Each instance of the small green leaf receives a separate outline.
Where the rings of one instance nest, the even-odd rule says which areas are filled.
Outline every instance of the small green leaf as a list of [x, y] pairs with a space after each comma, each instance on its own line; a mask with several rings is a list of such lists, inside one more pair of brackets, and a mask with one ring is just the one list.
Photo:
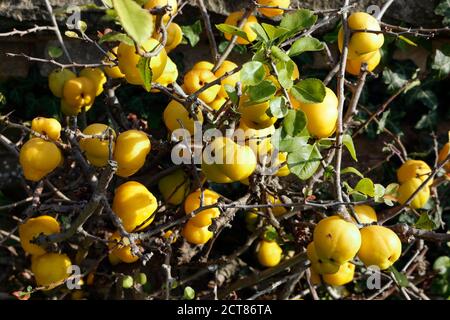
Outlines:
[[99, 41], [100, 45], [101, 44], [105, 42], [122, 42], [126, 44], [127, 45], [132, 46], [134, 45], [133, 41], [127, 34], [116, 32], [109, 32], [101, 37]]
[[356, 152], [353, 141], [353, 140], [351, 136], [352, 135], [346, 134], [343, 137], [343, 143], [349, 152], [352, 158], [356, 161], [358, 161], [357, 159]]
[[196, 20], [193, 24], [190, 25], [180, 26], [182, 30], [183, 33], [183, 37], [188, 41], [191, 47], [193, 47], [198, 43], [200, 39], [200, 35], [202, 31], [202, 25], [200, 20]]
[[379, 203], [383, 203], [384, 201], [385, 188], [383, 185], [379, 184], [375, 184], [374, 187], [374, 197], [375, 201]]
[[348, 167], [346, 168], [345, 168], [341, 170], [341, 174], [350, 174], [348, 173], [354, 174], [362, 178], [364, 178], [364, 175], [359, 171], [355, 168], [353, 167]]
[[80, 38], [79, 36], [76, 32], [72, 31], [68, 31], [70, 30], [66, 31], [65, 32], [65, 36], [66, 36], [70, 38], [76, 38], [74, 39]]
[[124, 276], [122, 280], [122, 286], [124, 289], [128, 289], [132, 287], [133, 287], [134, 281], [132, 276], [126, 275], [128, 276]]
[[307, 119], [306, 116], [303, 111], [299, 110], [291, 110], [293, 109], [289, 110], [283, 121], [283, 127], [285, 132], [290, 136], [294, 137], [299, 135], [304, 136], [304, 131], [306, 127], [307, 123]]
[[249, 85], [253, 86], [257, 85], [263, 81], [266, 75], [266, 72], [264, 66], [261, 62], [257, 61], [251, 61], [246, 63], [242, 66], [242, 68], [240, 74], [242, 85], [245, 86]]
[[277, 96], [273, 98], [272, 98], [269, 103], [269, 107], [271, 115], [277, 118], [281, 118], [285, 117], [288, 112], [288, 109], [285, 97], [281, 96]]
[[270, 24], [262, 23], [261, 25], [263, 28], [269, 39], [269, 41], [271, 41], [275, 40], [288, 32], [289, 30], [286, 29], [281, 27], [274, 26]]
[[364, 178], [360, 180], [355, 187], [354, 190], [359, 192], [365, 195], [372, 197], [374, 197], [375, 193], [375, 188], [374, 184], [372, 180], [368, 178]]
[[112, 0], [114, 8], [119, 18], [121, 24], [124, 29], [131, 38], [139, 44], [143, 43], [149, 39], [153, 33], [154, 27], [154, 20], [151, 14], [146, 10], [139, 5], [133, 0]]
[[385, 195], [388, 195], [392, 196], [397, 197], [397, 193], [399, 186], [400, 185], [396, 183], [392, 183], [387, 186], [385, 191]]
[[411, 40], [404, 36], [400, 35], [399, 38], [401, 40], [409, 45], [417, 47], [419, 45], [417, 44]]
[[276, 241], [278, 238], [278, 234], [276, 230], [273, 226], [268, 226], [264, 232], [263, 236], [264, 240], [269, 241]]
[[431, 231], [435, 229], [437, 227], [434, 221], [432, 220], [431, 219], [427, 213], [422, 213], [419, 218], [414, 225], [416, 228], [424, 230]]
[[287, 158], [288, 165], [290, 172], [298, 176], [302, 180], [306, 180], [310, 178], [317, 170], [319, 168], [322, 157], [318, 148], [314, 145], [303, 145], [293, 152], [288, 154], [288, 160]]
[[314, 25], [317, 20], [317, 16], [312, 11], [305, 9], [299, 9], [299, 10], [285, 14], [282, 19], [280, 25], [281, 27], [286, 29], [290, 31], [290, 33], [295, 33], [311, 26]]
[[301, 80], [296, 84], [292, 87], [291, 92], [296, 99], [304, 103], [320, 103], [324, 100], [326, 93], [325, 86], [322, 81], [318, 79], [311, 78], [309, 79]]
[[81, 20], [77, 22], [77, 27], [75, 27], [83, 33], [87, 30], [87, 26], [88, 27], [86, 22]]
[[400, 272], [392, 265], [389, 269], [392, 273], [395, 281], [400, 287], [407, 287], [409, 284], [409, 282], [406, 275]]
[[225, 84], [224, 87], [227, 94], [230, 99], [234, 104], [238, 104], [239, 100], [238, 94], [237, 93], [235, 87], [232, 86], [228, 84]]
[[141, 57], [139, 60], [137, 67], [143, 81], [143, 85], [145, 89], [149, 92], [151, 90], [152, 76], [152, 71], [150, 65], [151, 58]]
[[275, 86], [272, 82], [268, 80], [264, 80], [257, 85], [255, 86], [251, 86], [247, 88], [247, 92], [252, 103], [258, 103], [263, 102], [268, 100], [275, 94], [277, 90]]
[[267, 43], [270, 41], [269, 37], [263, 27], [259, 23], [255, 23], [251, 25], [251, 29], [256, 33], [258, 38], [265, 43]]
[[63, 54], [63, 50], [61, 48], [52, 46], [48, 48], [48, 53], [50, 57], [54, 59], [58, 58]]
[[234, 36], [235, 35], [246, 40], [246, 41], [250, 41], [249, 40], [245, 31], [242, 30], [242, 29], [232, 25], [226, 24], [222, 23], [224, 24], [217, 24], [216, 27], [218, 30], [224, 33], [230, 34]]
[[280, 60], [286, 62], [290, 61], [291, 60], [289, 56], [281, 49], [276, 46], [272, 46], [271, 49], [271, 53], [272, 57], [276, 60]]
[[292, 74], [293, 74], [295, 64], [291, 59], [287, 62], [281, 61], [276, 64], [276, 67], [278, 75], [278, 81], [282, 87], [288, 90], [293, 86]]
[[315, 38], [307, 36], [299, 39], [294, 42], [291, 47], [288, 53], [290, 57], [291, 57], [302, 54], [302, 53], [312, 51], [320, 51], [324, 49], [324, 45], [322, 42]]
[[183, 299], [188, 300], [193, 300], [195, 297], [195, 291], [192, 287], [188, 286], [184, 288], [184, 290]]

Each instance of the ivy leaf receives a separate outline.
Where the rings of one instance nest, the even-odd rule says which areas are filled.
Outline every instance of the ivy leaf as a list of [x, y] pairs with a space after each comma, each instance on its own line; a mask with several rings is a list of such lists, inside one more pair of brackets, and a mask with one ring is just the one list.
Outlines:
[[137, 67], [143, 81], [143, 85], [147, 92], [151, 91], [152, 75], [152, 71], [150, 67], [150, 64], [151, 58], [141, 57], [138, 62]]
[[414, 227], [418, 228], [419, 229], [430, 231], [435, 230], [437, 227], [434, 221], [432, 220], [431, 219], [427, 213], [422, 213], [417, 221], [415, 222]]
[[432, 110], [436, 109], [438, 105], [438, 99], [436, 95], [432, 90], [426, 89], [425, 90], [420, 87], [416, 87], [408, 96], [407, 102], [411, 104], [416, 101], [419, 101]]
[[392, 273], [395, 281], [400, 287], [407, 287], [409, 284], [409, 282], [405, 274], [404, 274], [400, 272], [392, 265], [389, 269]]
[[306, 180], [310, 178], [317, 170], [319, 168], [322, 157], [318, 148], [314, 145], [305, 145], [298, 148], [295, 152], [289, 153], [287, 161], [290, 172], [298, 176], [302, 180]]
[[299, 9], [299, 10], [285, 14], [281, 20], [280, 27], [287, 29], [291, 33], [295, 33], [311, 26], [314, 25], [317, 20], [317, 16], [311, 10], [303, 9]]
[[187, 40], [191, 47], [193, 47], [198, 43], [200, 39], [200, 35], [202, 31], [202, 25], [200, 21], [201, 20], [197, 20], [192, 24], [190, 25], [180, 26], [182, 30], [183, 34], [183, 37]]
[[312, 51], [320, 51], [324, 49], [324, 45], [322, 42], [315, 38], [309, 36], [298, 39], [294, 42], [291, 47], [288, 53], [290, 57], [291, 57], [302, 54], [302, 53]]
[[395, 72], [389, 68], [385, 68], [383, 71], [383, 80], [384, 82], [387, 86], [389, 91], [392, 92], [397, 90], [404, 86], [409, 80], [409, 79], [408, 75], [402, 72]]
[[370, 197], [374, 197], [375, 193], [375, 188], [374, 184], [372, 180], [368, 178], [362, 178], [357, 184], [354, 189], [354, 191], [357, 191], [361, 193]]
[[48, 53], [51, 58], [56, 59], [60, 57], [63, 53], [63, 50], [61, 48], [53, 46], [50, 46], [48, 49]]
[[230, 34], [234, 36], [235, 35], [246, 40], [250, 42], [247, 36], [246, 31], [245, 33], [242, 29], [232, 25], [226, 24], [222, 23], [224, 24], [217, 24], [216, 27], [218, 30], [224, 33]]
[[433, 270], [442, 275], [446, 273], [449, 268], [450, 270], [450, 257], [446, 256], [442, 256], [438, 258], [437, 258], [433, 264]]
[[153, 35], [154, 27], [154, 21], [152, 15], [133, 0], [112, 0], [113, 5], [116, 12], [119, 18], [121, 24], [124, 29], [131, 38], [139, 44], [144, 42]]
[[353, 140], [351, 136], [352, 135], [346, 134], [343, 137], [343, 143], [349, 152], [352, 158], [356, 161], [358, 161], [357, 159], [356, 152], [353, 141]]
[[293, 137], [298, 136], [304, 136], [304, 132], [306, 128], [307, 123], [307, 119], [306, 116], [303, 111], [299, 110], [289, 110], [283, 121], [283, 128], [285, 132], [289, 135]]
[[437, 7], [436, 6], [435, 13], [437, 15], [444, 16], [443, 23], [445, 25], [450, 25], [450, 0], [444, 0], [442, 1], [441, 1]]
[[277, 90], [275, 85], [270, 81], [268, 80], [264, 80], [257, 85], [248, 87], [247, 93], [248, 93], [251, 102], [254, 103], [259, 103], [265, 101], [269, 99], [275, 94]]
[[431, 65], [431, 68], [437, 72], [438, 76], [439, 79], [443, 79], [449, 75], [450, 73], [450, 56], [446, 55], [442, 50], [436, 49], [435, 55], [433, 61]]
[[263, 81], [266, 75], [266, 71], [264, 67], [263, 63], [262, 63], [258, 61], [252, 61], [245, 63], [242, 67], [240, 74], [242, 85], [245, 86], [249, 85], [253, 86], [257, 85]]
[[325, 86], [322, 81], [318, 79], [311, 78], [309, 79], [301, 80], [296, 84], [292, 87], [291, 92], [296, 99], [304, 103], [320, 103], [323, 101], [326, 94]]
[[269, 103], [269, 107], [271, 115], [277, 118], [284, 118], [288, 112], [288, 106], [287, 108], [286, 98], [282, 96], [277, 96], [273, 98], [272, 98]]
[[130, 46], [132, 46], [134, 45], [133, 41], [128, 35], [124, 33], [114, 32], [110, 32], [104, 35], [99, 39], [99, 43], [101, 44], [105, 42], [122, 42]]

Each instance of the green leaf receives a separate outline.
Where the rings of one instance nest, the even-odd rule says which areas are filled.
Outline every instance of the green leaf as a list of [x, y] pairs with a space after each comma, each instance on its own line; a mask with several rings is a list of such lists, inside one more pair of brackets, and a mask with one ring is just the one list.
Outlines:
[[269, 241], [276, 241], [278, 238], [278, 234], [276, 230], [273, 226], [268, 226], [264, 232], [263, 236], [264, 240]]
[[268, 80], [264, 80], [257, 85], [248, 87], [247, 92], [252, 103], [259, 103], [265, 101], [266, 101], [272, 97], [276, 92], [277, 91], [276, 87], [272, 82]]
[[200, 39], [200, 35], [202, 31], [202, 25], [200, 20], [196, 20], [193, 24], [190, 25], [180, 26], [182, 30], [183, 34], [183, 37], [187, 40], [191, 47], [193, 47], [198, 43]]
[[289, 110], [283, 121], [283, 128], [286, 133], [290, 136], [294, 137], [299, 136], [305, 136], [304, 132], [307, 124], [307, 120], [306, 116], [303, 111], [299, 110], [291, 110], [293, 109]]
[[326, 93], [325, 86], [322, 81], [318, 79], [311, 78], [309, 79], [301, 80], [296, 84], [292, 87], [291, 92], [296, 99], [304, 103], [320, 103], [324, 100]]
[[271, 49], [271, 53], [272, 57], [276, 60], [280, 60], [286, 62], [290, 61], [291, 60], [289, 56], [281, 49], [276, 46], [272, 46]]
[[217, 24], [216, 27], [218, 30], [224, 33], [230, 34], [234, 36], [235, 35], [246, 40], [246, 41], [250, 41], [249, 40], [246, 33], [242, 29], [232, 25], [226, 24], [222, 23], [224, 24]]
[[294, 42], [291, 47], [288, 53], [290, 57], [296, 56], [301, 54], [305, 52], [316, 51], [320, 51], [324, 49], [324, 45], [322, 42], [315, 38], [309, 36], [298, 39]]
[[443, 79], [447, 77], [450, 73], [450, 56], [444, 54], [444, 52], [436, 48], [436, 52], [433, 61], [431, 65], [431, 68], [437, 72], [438, 76], [439, 79]]
[[310, 178], [317, 170], [319, 168], [322, 157], [318, 148], [314, 145], [303, 145], [293, 152], [288, 154], [288, 160], [287, 158], [288, 165], [290, 172], [298, 176], [302, 180], [306, 180]]
[[434, 221], [432, 220], [431, 219], [427, 213], [422, 213], [419, 218], [415, 223], [414, 226], [419, 229], [430, 231], [431, 231], [437, 228], [437, 227]]
[[282, 87], [288, 90], [292, 87], [293, 83], [292, 76], [294, 69], [294, 63], [291, 59], [287, 62], [281, 61], [276, 64], [276, 67], [278, 75], [278, 81]]
[[392, 183], [388, 185], [385, 190], [385, 195], [390, 195], [396, 197], [397, 197], [397, 193], [399, 186], [400, 185], [396, 183]]
[[267, 35], [269, 39], [267, 40], [271, 41], [275, 40], [288, 32], [290, 30], [280, 27], [274, 26], [270, 24], [262, 23], [261, 25]]
[[411, 104], [417, 101], [421, 102], [422, 103], [429, 108], [429, 109], [434, 110], [438, 107], [438, 99], [436, 95], [433, 91], [428, 89], [424, 89], [420, 87], [416, 87], [408, 96], [407, 100], [409, 104]]
[[65, 31], [65, 33], [64, 33], [66, 37], [71, 38], [77, 39], [80, 38], [78, 34], [76, 32], [68, 30], [69, 31]]
[[224, 87], [227, 94], [230, 99], [234, 104], [238, 104], [239, 100], [239, 98], [236, 91], [235, 87], [232, 86], [228, 84], [225, 84]]
[[265, 43], [267, 43], [270, 41], [269, 37], [264, 29], [261, 24], [257, 23], [255, 23], [251, 25], [251, 29], [256, 33], [258, 38]]
[[341, 174], [354, 174], [362, 178], [364, 178], [364, 176], [360, 171], [353, 167], [349, 167], [345, 168], [341, 170]]
[[317, 20], [317, 16], [311, 11], [306, 9], [299, 9], [299, 10], [285, 14], [281, 20], [280, 27], [284, 28], [290, 31], [290, 33], [295, 33], [306, 28], [308, 28], [315, 24]]
[[152, 71], [150, 65], [151, 58], [141, 57], [139, 60], [137, 67], [143, 81], [143, 85], [145, 89], [149, 92], [151, 90], [152, 76]]
[[188, 300], [193, 300], [195, 297], [195, 291], [192, 287], [188, 286], [187, 285], [184, 289], [183, 299]]
[[352, 135], [347, 134], [343, 135], [343, 143], [349, 152], [352, 158], [356, 161], [358, 161], [357, 159], [356, 152], [353, 141], [353, 140], [351, 136]]
[[392, 265], [389, 269], [392, 273], [394, 278], [394, 281], [401, 287], [407, 287], [409, 284], [409, 282], [406, 275], [400, 272]]
[[309, 139], [309, 135], [305, 129], [305, 136], [300, 136], [294, 137], [287, 135], [283, 128], [278, 128], [272, 136], [271, 141], [274, 148], [282, 152], [289, 152], [287, 153], [293, 152], [302, 146], [307, 145]]
[[404, 36], [400, 35], [399, 38], [401, 40], [411, 46], [413, 46], [417, 47], [419, 45], [417, 44], [411, 40]]
[[121, 24], [124, 29], [131, 38], [139, 44], [143, 43], [149, 39], [153, 33], [154, 27], [154, 21], [151, 14], [146, 10], [139, 5], [133, 0], [112, 0], [114, 8], [119, 18]]
[[48, 53], [50, 57], [54, 59], [58, 58], [63, 54], [63, 50], [61, 48], [53, 46], [50, 46], [48, 49]]
[[442, 0], [436, 8], [435, 10], [435, 14], [438, 15], [443, 16], [444, 18], [442, 22], [445, 25], [450, 25], [450, 0]]
[[448, 271], [450, 268], [450, 257], [446, 256], [442, 256], [438, 258], [437, 258], [433, 264], [433, 270], [438, 273], [442, 275], [447, 273], [447, 269]]
[[374, 184], [372, 180], [368, 178], [364, 178], [360, 180], [355, 187], [354, 190], [359, 192], [365, 195], [372, 197], [374, 197], [375, 193], [375, 188]]
[[277, 96], [273, 98], [272, 98], [269, 103], [269, 107], [271, 115], [277, 118], [281, 118], [285, 117], [288, 112], [288, 106], [287, 108], [286, 98], [282, 96]]
[[374, 187], [374, 198], [376, 202], [382, 203], [384, 202], [384, 198], [383, 197], [385, 193], [385, 188], [383, 185], [379, 184], [375, 184]]
[[126, 44], [127, 45], [132, 46], [134, 45], [133, 41], [127, 34], [118, 32], [109, 32], [101, 37], [99, 41], [100, 45], [101, 44], [105, 42], [122, 42]]
[[253, 86], [257, 85], [263, 81], [266, 75], [266, 72], [264, 66], [261, 62], [257, 61], [251, 61], [246, 63], [242, 66], [242, 68], [240, 73], [241, 81], [243, 86], [251, 85]]
[[408, 82], [409, 78], [406, 74], [399, 72], [395, 72], [389, 68], [385, 68], [383, 71], [383, 79], [384, 83], [388, 86], [388, 90], [392, 92], [399, 89], [403, 86]]

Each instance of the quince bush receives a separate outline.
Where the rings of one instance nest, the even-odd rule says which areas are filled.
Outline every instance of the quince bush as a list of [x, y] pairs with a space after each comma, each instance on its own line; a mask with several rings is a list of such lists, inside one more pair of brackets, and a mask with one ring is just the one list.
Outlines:
[[[228, 288], [240, 288], [241, 275], [250, 284], [234, 292], [242, 300], [257, 287], [265, 297], [284, 292], [259, 279], [260, 271], [269, 268], [273, 278], [297, 279], [298, 284], [285, 287], [290, 298], [299, 294], [308, 299], [312, 286], [321, 299], [353, 297], [364, 300], [373, 294], [364, 279], [372, 270], [404, 289], [390, 292], [400, 298], [403, 292], [433, 294], [425, 284], [410, 285], [420, 273], [412, 269], [433, 245], [433, 240], [448, 241], [443, 213], [448, 207], [450, 164], [448, 139], [427, 133], [428, 147], [434, 138], [434, 152], [404, 144], [405, 136], [397, 126], [400, 112], [387, 108], [404, 93], [430, 107], [437, 100], [429, 86], [443, 77], [450, 58], [445, 48], [434, 55], [425, 90], [417, 73], [408, 80], [391, 70], [386, 62], [394, 46], [411, 45], [415, 40], [402, 36], [395, 39], [376, 18], [365, 12], [348, 12], [347, 29], [336, 23], [335, 30], [320, 38], [316, 32], [322, 16], [340, 17], [340, 10], [315, 13], [307, 9], [293, 9], [289, 0], [254, 0], [216, 24], [204, 23], [213, 56], [202, 52], [184, 60], [188, 45], [195, 46], [203, 34], [202, 24], [182, 25], [180, 5], [176, 0], [120, 1], [99, 8], [112, 24], [102, 31], [88, 24], [86, 30], [66, 31], [65, 36], [87, 40], [103, 53], [99, 62], [90, 64], [49, 62], [58, 65], [48, 76], [48, 89], [60, 106], [59, 115], [38, 114], [30, 121], [13, 121], [21, 115], [1, 113], [0, 125], [21, 130], [22, 136], [11, 141], [0, 132], [0, 140], [17, 160], [21, 170], [20, 180], [28, 195], [14, 204], [0, 192], [0, 209], [13, 211], [20, 241], [15, 250], [29, 267], [19, 279], [15, 274], [14, 289], [26, 293], [47, 298], [54, 292], [63, 291], [75, 264], [86, 276], [80, 280], [81, 289], [68, 296], [80, 299], [121, 292], [132, 297], [158, 296], [169, 289], [160, 283], [170, 269], [174, 279], [170, 295], [181, 299], [187, 291], [177, 284], [191, 282], [198, 294], [209, 298], [212, 292], [208, 282], [214, 280], [224, 298], [229, 298]], [[360, 156], [361, 150], [373, 157], [378, 151], [377, 139], [363, 145], [355, 138], [364, 132], [369, 138], [383, 136], [385, 154], [376, 165]], [[315, 52], [323, 53], [326, 46], [336, 46], [335, 52], [327, 49], [331, 71], [313, 71], [308, 61]], [[370, 86], [381, 73], [386, 86], [376, 95]], [[443, 276], [450, 268], [441, 257], [435, 268]], [[206, 265], [215, 266], [215, 272], [197, 272]], [[432, 276], [424, 262], [421, 273]], [[377, 102], [384, 97], [388, 100], [377, 109]], [[96, 33], [100, 37], [92, 39], [86, 35]], [[439, 247], [439, 254], [450, 253]]]

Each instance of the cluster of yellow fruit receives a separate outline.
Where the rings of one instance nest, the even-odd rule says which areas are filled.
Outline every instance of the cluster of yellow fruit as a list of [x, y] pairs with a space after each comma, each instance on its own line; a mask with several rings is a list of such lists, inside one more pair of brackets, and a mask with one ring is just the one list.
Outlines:
[[73, 72], [68, 69], [58, 69], [51, 72], [48, 77], [48, 84], [51, 91], [55, 96], [61, 98], [61, 110], [63, 114], [70, 116], [75, 116], [81, 112], [84, 108], [86, 111], [90, 109], [94, 102], [96, 96], [100, 95], [103, 91], [103, 86], [107, 80], [105, 75], [100, 68], [83, 68], [80, 72], [78, 76]]
[[33, 242], [38, 236], [55, 234], [60, 232], [60, 225], [54, 217], [47, 215], [43, 215], [38, 217], [29, 219], [19, 226], [19, 234], [21, 245], [24, 251], [32, 255], [31, 260], [31, 270], [34, 274], [37, 285], [47, 287], [44, 289], [50, 289], [60, 284], [69, 277], [70, 273], [71, 260], [69, 258], [66, 254], [50, 252], [46, 252], [44, 248]]
[[[336, 286], [341, 286], [353, 280], [355, 265], [350, 262], [356, 255], [367, 267], [375, 266], [384, 271], [397, 261], [401, 254], [401, 242], [397, 235], [391, 230], [385, 227], [377, 225], [371, 225], [359, 229], [355, 223], [348, 222], [337, 216], [333, 216], [321, 220], [315, 227], [313, 235], [313, 241], [307, 247], [307, 256], [311, 263], [311, 272], [316, 282], [321, 277], [325, 283]], [[376, 222], [376, 214], [372, 208], [368, 206], [356, 206], [355, 211], [359, 219], [363, 223], [371, 223]]]
[[[205, 209], [197, 213], [188, 220], [182, 231], [183, 237], [190, 243], [198, 245], [207, 243], [213, 237], [213, 232], [208, 229], [212, 223], [212, 219], [218, 218], [220, 216], [220, 212], [218, 208], [214, 207], [213, 208]], [[208, 189], [203, 190], [198, 190], [188, 195], [185, 201], [184, 206], [185, 213], [189, 215], [190, 214], [201, 207], [211, 206], [215, 205], [220, 197], [218, 193]]]
[[[380, 32], [381, 28], [379, 23], [376, 18], [365, 12], [357, 12], [350, 15], [347, 22], [348, 22], [349, 31], [352, 32], [348, 46], [348, 57], [346, 67], [347, 72], [353, 75], [359, 75], [363, 63], [367, 64], [367, 70], [371, 72], [377, 67], [381, 59], [380, 49], [384, 42], [384, 35]], [[344, 29], [342, 26], [338, 35], [338, 45], [341, 52], [342, 52], [344, 44]]]
[[[163, 86], [167, 86], [177, 80], [178, 76], [178, 70], [176, 64], [166, 55], [181, 43], [183, 35], [181, 27], [173, 21], [167, 26], [166, 33], [166, 41], [164, 47], [160, 49], [161, 34], [156, 29], [152, 37], [140, 45], [140, 49], [146, 52], [150, 52], [154, 50], [160, 50], [158, 54], [150, 59], [150, 67], [152, 74], [152, 82], [156, 83]], [[125, 78], [128, 83], [136, 85], [144, 85], [144, 81], [139, 70], [138, 64], [142, 56], [137, 53], [135, 47], [122, 42], [119, 46], [112, 49], [103, 60], [106, 62], [117, 62], [118, 66], [110, 66], [103, 68], [110, 78]], [[171, 15], [175, 14], [178, 8], [176, 0], [149, 0], [143, 7], [147, 9], [151, 9], [168, 5], [173, 9], [162, 17], [162, 24], [167, 23]], [[157, 91], [157, 89], [152, 89], [152, 91]]]
[[[129, 181], [117, 187], [113, 200], [112, 209], [115, 214], [121, 219], [124, 230], [129, 233], [141, 231], [152, 223], [154, 219], [156, 210], [158, 206], [158, 202], [154, 195], [141, 183], [134, 181]], [[120, 231], [115, 231], [109, 239], [109, 249], [110, 247], [109, 257], [110, 263], [115, 264], [120, 262], [133, 263], [139, 259], [138, 253], [134, 252], [129, 239], [121, 236]]]
[[[125, 131], [119, 134], [115, 140], [116, 135], [113, 129], [104, 124], [99, 123], [95, 123], [90, 125], [83, 130], [85, 137], [80, 140], [80, 147], [91, 164], [96, 167], [102, 167], [107, 164], [111, 154], [113, 160], [117, 162], [117, 168], [116, 175], [123, 177], [128, 177], [134, 174], [144, 165], [146, 157], [151, 149], [151, 143], [145, 132], [133, 129]], [[110, 149], [109, 133], [112, 135], [111, 147]]]
[[[398, 200], [401, 204], [405, 204], [407, 201], [430, 175], [431, 171], [430, 167], [423, 161], [419, 160], [407, 160], [397, 171], [397, 178], [400, 185], [398, 192]], [[424, 207], [430, 196], [430, 187], [433, 183], [433, 179], [430, 179], [426, 186], [420, 190], [410, 203], [409, 206], [414, 209], [419, 209]]]
[[60, 140], [61, 124], [56, 119], [50, 118], [38, 117], [32, 120], [31, 128], [33, 132], [38, 134], [43, 137], [36, 137], [32, 136], [21, 148], [19, 156], [19, 161], [22, 167], [25, 178], [32, 181], [38, 181], [50, 173], [63, 163], [64, 159], [61, 151], [54, 142]]

